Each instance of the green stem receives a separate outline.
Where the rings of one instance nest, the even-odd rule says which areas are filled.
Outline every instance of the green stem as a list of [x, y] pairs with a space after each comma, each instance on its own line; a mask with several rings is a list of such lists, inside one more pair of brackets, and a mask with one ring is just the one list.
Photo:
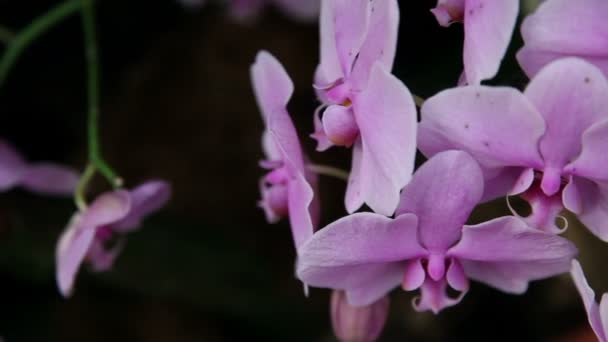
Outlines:
[[87, 207], [86, 200], [86, 190], [89, 182], [90, 182], [96, 171], [95, 165], [90, 163], [87, 166], [77, 185], [74, 196], [77, 207], [81, 212]]
[[306, 166], [309, 171], [322, 175], [328, 176], [346, 181], [348, 181], [349, 177], [349, 172], [331, 166], [316, 164], [308, 164]]
[[101, 154], [99, 143], [99, 131], [98, 126], [100, 105], [99, 104], [99, 68], [97, 38], [95, 24], [95, 17], [93, 0], [80, 0], [82, 7], [82, 14], [85, 44], [85, 54], [87, 66], [88, 123], [87, 127], [88, 133], [88, 143], [89, 161], [94, 164], [97, 169], [115, 188], [122, 186], [122, 181], [105, 161]]
[[80, 7], [79, 0], [67, 0], [53, 8], [48, 12], [35, 19], [25, 28], [10, 40], [4, 53], [0, 61], [0, 86], [2, 86], [6, 80], [8, 74], [22, 53], [34, 40], [67, 17], [76, 12]]

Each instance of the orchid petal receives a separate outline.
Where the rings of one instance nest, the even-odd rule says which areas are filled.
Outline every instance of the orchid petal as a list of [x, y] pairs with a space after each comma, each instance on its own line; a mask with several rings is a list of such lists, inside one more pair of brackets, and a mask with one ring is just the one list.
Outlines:
[[154, 180], [143, 183], [129, 192], [131, 200], [131, 208], [127, 216], [112, 225], [112, 229], [121, 232], [131, 232], [139, 227], [143, 218], [160, 209], [167, 203], [171, 195], [171, 187], [167, 182], [160, 180]]
[[370, 6], [370, 0], [322, 0], [320, 19], [320, 65], [316, 74], [315, 84], [328, 84], [349, 75], [368, 31]]
[[471, 278], [510, 293], [524, 293], [529, 281], [553, 276], [567, 271], [577, 251], [573, 244], [567, 240], [558, 236], [531, 228], [519, 218], [509, 216], [499, 218], [473, 226], [464, 226], [461, 240], [449, 250], [448, 255], [459, 259], [467, 275]]
[[56, 279], [61, 294], [65, 297], [71, 296], [75, 277], [81, 264], [84, 260], [91, 245], [95, 239], [96, 227], [82, 227], [82, 218], [80, 214], [75, 214], [66, 228], [59, 238], [56, 249]]
[[362, 171], [363, 159], [364, 157], [361, 139], [358, 139], [353, 146], [353, 151], [351, 164], [351, 171], [349, 175], [345, 198], [345, 207], [348, 213], [352, 213], [359, 209], [365, 203], [364, 192], [364, 187]]
[[435, 8], [431, 9], [431, 11], [440, 25], [444, 27], [449, 27], [452, 23], [462, 21], [464, 18], [465, 0], [438, 0]]
[[446, 279], [442, 279], [437, 281], [427, 278], [420, 289], [420, 297], [414, 300], [414, 310], [421, 312], [429, 310], [436, 314], [437, 314], [444, 309], [458, 304], [467, 292], [461, 292], [457, 298], [450, 298], [447, 294], [448, 283]]
[[6, 141], [0, 140], [0, 191], [5, 191], [10, 189], [19, 184], [27, 170], [27, 165], [24, 159], [14, 147]]
[[[545, 163], [545, 173], [552, 170], [557, 170], [558, 174], [557, 179], [563, 167], [577, 157], [581, 151], [581, 135], [592, 125], [600, 120], [608, 117], [608, 83], [601, 71], [594, 66], [580, 59], [574, 58], [566, 58], [549, 64], [538, 73], [525, 90], [525, 95], [543, 117], [546, 123], [546, 130], [539, 144], [539, 149]], [[546, 194], [551, 195], [553, 190]]]
[[113, 265], [115, 260], [124, 248], [125, 244], [125, 239], [120, 239], [115, 246], [109, 249], [106, 249], [102, 241], [95, 239], [91, 245], [89, 249], [87, 254], [87, 258], [91, 265], [93, 272], [103, 272], [107, 271], [111, 269]]
[[447, 151], [438, 154], [429, 160], [418, 169], [410, 183], [406, 186], [401, 195], [401, 202], [396, 212], [397, 218], [406, 213], [415, 214], [419, 220], [418, 236], [422, 245], [429, 250], [441, 252], [445, 251], [459, 239], [462, 227], [468, 218], [470, 213], [481, 198], [483, 191], [482, 172], [475, 160], [467, 153], [460, 151]]
[[73, 169], [62, 165], [47, 163], [38, 163], [28, 167], [20, 184], [25, 188], [31, 191], [44, 194], [63, 195], [72, 195], [78, 182], [80, 175]]
[[465, 0], [464, 22], [465, 36], [463, 56], [465, 72], [469, 84], [477, 84], [484, 80], [495, 76], [509, 44], [515, 25], [519, 9], [519, 0], [504, 0], [500, 1], [490, 0]]
[[122, 219], [128, 214], [132, 207], [131, 198], [128, 191], [123, 190], [116, 190], [118, 191], [108, 192], [97, 197], [81, 215], [81, 221], [80, 225], [83, 227], [97, 227], [115, 223]]
[[594, 64], [608, 74], [608, 49], [606, 45], [606, 34], [608, 34], [608, 23], [605, 18], [608, 13], [608, 3], [603, 0], [552, 0], [541, 3], [536, 12], [525, 19], [522, 24], [521, 31], [525, 43], [523, 48], [517, 53], [517, 59], [528, 76], [532, 77], [545, 65], [554, 60], [570, 56], [576, 56], [581, 57]]
[[426, 271], [423, 266], [420, 259], [408, 260], [405, 268], [405, 272], [402, 284], [402, 288], [406, 291], [411, 291], [416, 289], [420, 287], [424, 282], [426, 278]]
[[[595, 294], [593, 290], [589, 285], [586, 279], [580, 264], [577, 260], [573, 260], [571, 264], [571, 276], [578, 291], [581, 296], [585, 308], [587, 312], [589, 322], [593, 330], [599, 339], [604, 342], [608, 339], [606, 339], [605, 329], [606, 325], [602, 323], [604, 319], [600, 314], [600, 308], [595, 300]], [[601, 307], [602, 305], [602, 313], [605, 312], [607, 301], [602, 298]]]
[[420, 150], [428, 157], [444, 150], [457, 149], [468, 151], [485, 168], [494, 168], [508, 166], [518, 166], [528, 168], [540, 168], [543, 164], [537, 145], [545, 130], [543, 119], [538, 112], [519, 91], [509, 88], [478, 86], [466, 86], [446, 90], [425, 101], [421, 109], [422, 119], [419, 125], [418, 142]]
[[313, 202], [314, 196], [313, 190], [311, 186], [302, 174], [298, 173], [289, 181], [287, 190], [288, 194], [288, 198], [287, 202], [289, 210], [289, 217], [292, 234], [296, 248], [297, 249], [313, 235], [314, 228], [313, 221], [313, 217], [311, 214], [311, 206]]
[[276, 58], [266, 51], [260, 51], [257, 55], [255, 61], [250, 70], [250, 74], [257, 103], [262, 112], [264, 122], [267, 123], [272, 115], [280, 115], [285, 111], [294, 89], [292, 82], [284, 68]]
[[372, 71], [367, 89], [358, 95], [353, 102], [355, 117], [360, 129], [364, 156], [361, 162], [361, 194], [365, 201], [375, 212], [385, 215], [391, 215], [396, 208], [399, 200], [399, 191], [409, 182], [414, 166], [416, 147], [416, 109], [412, 96], [407, 88], [395, 77], [387, 72], [380, 63], [376, 63]]
[[585, 178], [600, 181], [608, 181], [608, 171], [606, 167], [608, 164], [608, 156], [606, 152], [608, 148], [608, 119], [593, 125], [586, 130], [582, 137], [582, 147], [581, 152], [578, 157], [564, 168], [564, 172]]
[[323, 124], [323, 129], [328, 139], [334, 144], [340, 146], [345, 146], [350, 147], [357, 140], [359, 133], [359, 129], [355, 120], [351, 107], [347, 107], [339, 105], [332, 105], [327, 108], [323, 114], [322, 122]]
[[399, 21], [399, 8], [397, 0], [371, 0], [371, 11], [367, 35], [355, 62], [350, 79], [352, 87], [354, 91], [361, 91], [366, 89], [370, 76], [373, 71], [375, 64], [380, 64], [387, 72], [391, 72], [396, 52]]
[[[571, 186], [577, 190], [569, 190], [578, 192], [582, 200], [579, 205], [580, 209], [577, 216], [582, 223], [595, 235], [604, 241], [608, 241], [608, 227], [605, 222], [608, 222], [608, 184], [598, 184], [582, 178], [574, 177]], [[572, 202], [566, 202], [567, 205], [572, 206]]]

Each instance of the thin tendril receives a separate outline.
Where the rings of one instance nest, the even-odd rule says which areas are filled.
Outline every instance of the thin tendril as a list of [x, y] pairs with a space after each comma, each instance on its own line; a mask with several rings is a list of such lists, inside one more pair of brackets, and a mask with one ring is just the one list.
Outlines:
[[318, 174], [332, 177], [346, 181], [348, 181], [349, 176], [348, 172], [341, 169], [330, 166], [325, 165], [313, 164], [309, 164], [306, 166], [308, 170]]
[[2, 30], [2, 41], [8, 44], [6, 49], [0, 60], [0, 87], [4, 84], [9, 73], [12, 68], [25, 49], [40, 36], [69, 16], [77, 12], [80, 8], [80, 4], [79, 0], [67, 0], [56, 6], [46, 13], [35, 19], [26, 27], [15, 35], [8, 30]]

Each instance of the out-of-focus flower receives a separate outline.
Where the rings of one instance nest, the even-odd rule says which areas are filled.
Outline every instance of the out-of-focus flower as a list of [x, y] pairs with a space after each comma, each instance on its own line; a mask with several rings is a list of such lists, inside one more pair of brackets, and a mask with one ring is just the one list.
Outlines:
[[0, 140], [0, 191], [6, 191], [19, 186], [33, 192], [49, 195], [53, 195], [68, 196], [72, 195], [79, 180], [79, 174], [73, 169], [66, 166], [45, 162], [27, 163], [15, 148], [5, 141]]
[[104, 271], [109, 269], [124, 245], [124, 240], [120, 240], [121, 235], [137, 230], [145, 217], [164, 206], [170, 196], [170, 187], [165, 181], [149, 181], [130, 191], [118, 190], [102, 194], [85, 209], [75, 213], [67, 227], [59, 239], [56, 252], [56, 274], [58, 286], [63, 296], [67, 297], [71, 295], [75, 278], [81, 264], [86, 261], [90, 263], [94, 271]]
[[399, 8], [396, 0], [358, 0], [354, 1], [338, 0], [323, 0], [320, 22], [321, 56], [315, 77], [315, 86], [326, 109], [315, 114], [315, 132], [312, 136], [318, 141], [317, 150], [322, 151], [334, 145], [353, 147], [353, 160], [345, 200], [346, 209], [350, 214], [366, 203], [376, 212], [385, 215], [392, 215], [399, 200], [399, 192], [408, 182], [414, 167], [416, 132], [416, 110], [412, 95], [404, 84], [390, 73], [395, 55], [399, 17]]
[[510, 41], [515, 26], [519, 8], [519, 0], [438, 0], [437, 5], [432, 11], [440, 25], [447, 26], [455, 22], [463, 22], [465, 35], [463, 55], [464, 69], [464, 78], [468, 84], [478, 84], [482, 81], [494, 77], [497, 73]]
[[608, 148], [608, 83], [599, 69], [581, 59], [569, 58], [550, 63], [534, 77], [523, 94], [516, 89], [473, 86], [449, 89], [427, 100], [422, 108], [422, 118], [419, 128], [419, 148], [427, 157], [448, 149], [462, 149], [472, 154], [483, 167], [486, 184], [484, 201], [508, 194], [520, 194], [532, 204], [532, 215], [527, 219], [537, 228], [555, 232], [561, 231], [555, 225], [556, 204], [577, 214], [580, 220], [597, 236], [608, 241], [608, 227], [605, 223], [608, 219], [608, 187], [608, 156], [605, 152]]
[[595, 301], [595, 294], [592, 288], [589, 286], [579, 262], [575, 260], [572, 261], [571, 275], [576, 287], [582, 298], [588, 317], [589, 322], [599, 341], [604, 342], [608, 341], [606, 333], [608, 326], [608, 294], [604, 293], [599, 304]]
[[522, 24], [521, 31], [524, 41], [524, 45], [517, 55], [518, 61], [528, 76], [532, 77], [545, 65], [557, 59], [570, 56], [579, 57], [584, 59], [600, 68], [604, 74], [608, 76], [608, 19], [608, 2], [604, 0], [545, 0], [538, 8], [536, 12], [526, 18]]
[[[300, 279], [311, 286], [326, 287], [345, 291], [349, 305], [364, 306], [374, 303], [400, 284], [408, 292], [419, 288], [422, 296], [414, 303], [417, 310], [438, 312], [447, 307], [457, 304], [468, 291], [470, 278], [487, 284], [508, 293], [525, 293], [529, 281], [548, 277], [568, 271], [576, 250], [573, 244], [559, 236], [531, 228], [523, 221], [513, 216], [503, 217], [476, 225], [464, 225], [470, 213], [481, 198], [484, 189], [482, 171], [476, 161], [464, 151], [447, 151], [438, 154], [422, 165], [401, 194], [401, 200], [394, 219], [372, 213], [358, 213], [342, 218], [316, 233], [310, 240], [301, 247], [297, 273]], [[448, 286], [461, 293], [456, 299], [447, 295]]]
[[386, 296], [369, 305], [360, 307], [356, 307], [349, 304], [344, 291], [334, 290], [331, 297], [331, 320], [333, 329], [336, 336], [341, 342], [367, 342], [376, 341], [380, 335], [386, 322], [389, 313], [390, 299]]
[[295, 128], [287, 111], [287, 105], [293, 93], [293, 84], [283, 66], [269, 53], [263, 51], [257, 54], [255, 63], [251, 66], [251, 77], [257, 102], [261, 110], [266, 129], [263, 134], [262, 143], [266, 158], [260, 165], [270, 171], [260, 180], [260, 189], [262, 196], [260, 206], [264, 209], [268, 221], [272, 223], [287, 215], [290, 221], [295, 247], [299, 246], [313, 234], [313, 224], [316, 220], [318, 200], [314, 194], [311, 185], [316, 183], [316, 175], [306, 171], [305, 158]]

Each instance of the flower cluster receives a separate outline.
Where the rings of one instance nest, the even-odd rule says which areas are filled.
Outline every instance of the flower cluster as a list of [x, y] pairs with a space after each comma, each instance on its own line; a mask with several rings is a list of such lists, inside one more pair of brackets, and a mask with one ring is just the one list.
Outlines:
[[[504, 86], [487, 86], [480, 83], [495, 76], [511, 40], [519, 12], [519, 1], [439, 0], [432, 12], [441, 26], [461, 21], [465, 32], [462, 76], [457, 86], [437, 93], [420, 105], [420, 122], [413, 94], [391, 72], [398, 40], [399, 8], [397, 0], [321, 0], [320, 21], [320, 58], [313, 85], [321, 105], [312, 117], [315, 129], [312, 135], [320, 152], [333, 147], [352, 148], [352, 164], [344, 200], [348, 215], [324, 227], [318, 227], [317, 167], [305, 156], [286, 107], [293, 92], [293, 85], [282, 65], [267, 52], [260, 52], [251, 70], [254, 91], [266, 126], [262, 142], [267, 159], [260, 164], [269, 172], [261, 179], [262, 206], [270, 223], [289, 217], [297, 253], [296, 275], [305, 285], [334, 289], [331, 306], [332, 322], [337, 336], [344, 341], [370, 341], [378, 338], [388, 312], [388, 293], [396, 287], [421, 293], [414, 303], [415, 310], [437, 312], [461, 302], [472, 279], [507, 293], [523, 294], [531, 281], [570, 272], [584, 300], [592, 327], [602, 341], [606, 341], [604, 299], [598, 307], [576, 259], [577, 248], [563, 236], [556, 220], [564, 209], [573, 213], [599, 238], [608, 242], [608, 99], [607, 61], [608, 5], [604, 0], [547, 0], [524, 21], [521, 28], [525, 44], [516, 57], [530, 79], [524, 91]], [[507, 196], [519, 196], [530, 204], [533, 213], [523, 218], [516, 213], [474, 225], [466, 224], [472, 211], [480, 203]], [[428, 160], [414, 172], [414, 158], [418, 149]], [[359, 211], [365, 203], [371, 211]]]

